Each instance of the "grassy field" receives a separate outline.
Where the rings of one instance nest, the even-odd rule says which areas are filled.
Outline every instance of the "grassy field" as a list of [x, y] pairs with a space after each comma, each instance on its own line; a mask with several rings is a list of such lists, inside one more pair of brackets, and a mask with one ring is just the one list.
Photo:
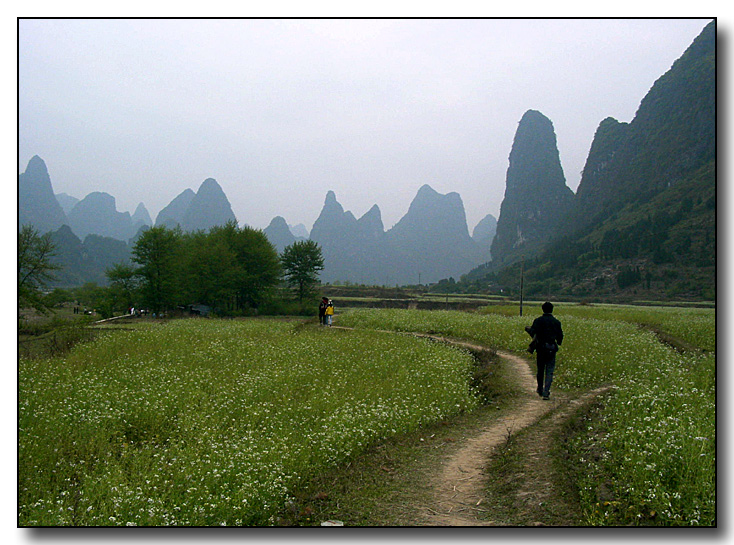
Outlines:
[[[367, 448], [411, 434], [454, 415], [469, 415], [481, 402], [471, 380], [474, 361], [468, 353], [432, 342], [375, 330], [427, 332], [470, 340], [499, 349], [524, 352], [530, 339], [523, 329], [533, 318], [505, 315], [507, 307], [497, 306], [476, 313], [384, 309], [356, 310], [339, 315], [338, 323], [358, 331], [328, 329], [294, 320], [179, 320], [164, 324], [140, 321], [127, 330], [117, 326], [55, 358], [19, 359], [19, 524], [23, 526], [90, 525], [278, 525], [297, 491], [350, 464]], [[567, 448], [569, 469], [576, 474], [585, 525], [713, 525], [716, 507], [715, 456], [715, 310], [560, 305], [556, 308], [566, 335], [558, 360], [555, 389], [574, 393], [607, 384], [614, 387]], [[661, 342], [661, 335], [685, 340], [685, 350]]]
[[[582, 307], [578, 311], [558, 308], [566, 339], [557, 357], [555, 388], [566, 390], [582, 390], [604, 385], [613, 385], [612, 393], [604, 400], [604, 409], [573, 446], [580, 473], [586, 476], [580, 484], [586, 523], [594, 525], [647, 524], [712, 525], [715, 519], [716, 476], [715, 441], [716, 392], [715, 371], [715, 322], [713, 310], [686, 309], [641, 311], [647, 319], [642, 323], [654, 323], [656, 328], [671, 335], [684, 334], [697, 350], [681, 353], [659, 341], [656, 333], [636, 324], [637, 309]], [[401, 331], [424, 331], [473, 340], [500, 349], [524, 351], [529, 339], [522, 326], [531, 324], [532, 317], [507, 316], [490, 311], [480, 314], [435, 311], [359, 310], [347, 314], [339, 320], [341, 324], [361, 328], [390, 329]], [[692, 324], [686, 333], [686, 323]]]
[[468, 353], [424, 340], [369, 331], [347, 332], [273, 320], [182, 320], [164, 324], [141, 324], [136, 331], [110, 331], [91, 343], [76, 346], [62, 358], [19, 360], [19, 525], [268, 525], [287, 506], [290, 491], [314, 475], [349, 461], [368, 445], [453, 414], [471, 410], [479, 403], [470, 386], [472, 359]]
[[[712, 352], [716, 350], [716, 309], [704, 308], [688, 308], [655, 306], [601, 305], [559, 304], [553, 312], [558, 317], [569, 316], [610, 321], [619, 321], [641, 325], [664, 333], [697, 349]], [[487, 306], [480, 310], [481, 313], [514, 316], [518, 314], [518, 307], [507, 305], [505, 306]], [[534, 303], [525, 307], [525, 315], [533, 316], [533, 312], [541, 313], [540, 307], [541, 303]]]

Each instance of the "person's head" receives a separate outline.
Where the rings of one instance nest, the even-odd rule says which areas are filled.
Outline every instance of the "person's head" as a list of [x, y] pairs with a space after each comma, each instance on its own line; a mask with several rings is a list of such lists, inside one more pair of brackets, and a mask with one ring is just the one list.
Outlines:
[[541, 306], [543, 312], [546, 313], [552, 313], [553, 309], [553, 304], [547, 301]]
[[328, 302], [328, 298], [326, 297], [322, 297], [322, 301], [324, 302]]

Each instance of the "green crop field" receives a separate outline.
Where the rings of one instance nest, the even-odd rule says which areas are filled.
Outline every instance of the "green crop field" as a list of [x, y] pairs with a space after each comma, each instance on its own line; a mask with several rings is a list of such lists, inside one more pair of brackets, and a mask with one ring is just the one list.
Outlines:
[[[557, 356], [556, 387], [565, 390], [588, 389], [603, 385], [613, 386], [602, 412], [575, 446], [582, 479], [581, 496], [585, 504], [586, 522], [593, 525], [654, 524], [711, 525], [715, 519], [716, 475], [715, 443], [716, 391], [715, 353], [710, 351], [715, 345], [715, 311], [696, 309], [653, 309], [589, 307], [565, 308], [559, 306], [557, 314], [563, 322], [565, 340]], [[519, 352], [525, 351], [529, 338], [522, 328], [532, 322], [532, 317], [508, 316], [490, 311], [480, 314], [433, 311], [360, 310], [348, 313], [340, 319], [340, 324], [361, 328], [390, 329], [401, 331], [421, 331], [474, 340], [491, 347]], [[683, 336], [698, 349], [682, 354], [660, 342], [654, 332], [638, 326], [635, 322], [649, 324], [666, 333]], [[599, 486], [612, 487], [613, 500], [600, 501]]]
[[[558, 306], [554, 313], [559, 317], [570, 316], [603, 320], [628, 322], [654, 328], [690, 345], [696, 348], [708, 351], [715, 351], [716, 333], [715, 322], [716, 316], [715, 309], [650, 306], [645, 307], [625, 305], [587, 305], [569, 304]], [[517, 315], [518, 307], [507, 305], [484, 307], [481, 312], [489, 314]], [[540, 312], [540, 302], [525, 307], [527, 312]]]
[[[179, 320], [163, 324], [140, 322], [133, 329], [102, 332], [96, 340], [78, 345], [60, 358], [19, 360], [19, 522], [20, 526], [100, 525], [274, 525], [297, 487], [331, 468], [345, 464], [371, 445], [477, 407], [480, 402], [471, 385], [473, 360], [467, 352], [429, 341], [377, 330], [425, 332], [469, 340], [494, 348], [525, 354], [529, 338], [523, 329], [533, 317], [507, 316], [489, 307], [478, 313], [386, 309], [354, 310], [338, 316], [339, 325], [357, 328], [353, 331], [322, 328], [301, 321], [263, 320]], [[713, 525], [716, 512], [716, 433], [715, 310], [557, 306], [566, 337], [558, 356], [555, 390], [575, 394], [606, 384], [612, 388], [568, 447], [569, 470], [576, 474], [586, 525]], [[686, 341], [688, 349], [680, 351], [660, 341], [660, 333]]]
[[270, 320], [254, 321], [183, 320], [132, 331], [111, 332], [89, 344], [76, 346], [65, 358], [19, 361], [19, 525], [268, 525], [287, 502], [290, 488], [325, 468], [345, 462], [369, 444], [476, 406], [477, 400], [469, 386], [471, 358], [467, 353], [428, 341], [382, 333], [336, 331]]

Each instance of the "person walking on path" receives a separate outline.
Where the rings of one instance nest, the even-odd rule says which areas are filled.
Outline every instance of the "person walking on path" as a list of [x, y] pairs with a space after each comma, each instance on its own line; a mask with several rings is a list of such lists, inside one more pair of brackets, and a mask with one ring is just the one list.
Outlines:
[[321, 301], [319, 305], [319, 321], [320, 325], [326, 325], [325, 312], [328, 305], [328, 301], [329, 301], [327, 297], [322, 297]]
[[550, 390], [554, 374], [556, 353], [563, 340], [563, 334], [561, 322], [553, 316], [553, 304], [546, 301], [542, 306], [543, 315], [535, 319], [531, 327], [525, 327], [526, 332], [532, 337], [537, 356], [537, 393], [545, 400], [550, 399]]

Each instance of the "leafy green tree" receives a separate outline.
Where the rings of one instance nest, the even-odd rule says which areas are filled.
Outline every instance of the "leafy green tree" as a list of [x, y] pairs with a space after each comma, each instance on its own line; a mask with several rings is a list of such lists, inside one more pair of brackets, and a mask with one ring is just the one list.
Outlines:
[[180, 229], [172, 230], [165, 227], [156, 227], [146, 230], [136, 241], [132, 251], [133, 261], [141, 266], [135, 271], [140, 280], [143, 303], [156, 312], [169, 308], [178, 302], [207, 304], [222, 312], [249, 307], [256, 307], [267, 300], [280, 279], [280, 263], [277, 252], [262, 231], [248, 227], [239, 228], [234, 220], [224, 225], [211, 228], [208, 232], [202, 230], [184, 233]]
[[74, 300], [74, 297], [70, 290], [60, 288], [56, 288], [44, 297], [44, 302], [49, 308], [60, 307], [65, 303], [70, 302]]
[[43, 297], [43, 291], [49, 282], [55, 279], [53, 272], [61, 267], [54, 264], [50, 260], [55, 254], [50, 232], [42, 236], [30, 225], [24, 225], [18, 233], [18, 302], [19, 308], [33, 308], [45, 315], [48, 311], [48, 307]]
[[177, 267], [177, 258], [181, 235], [180, 229], [172, 230], [164, 226], [156, 226], [148, 229], [140, 235], [134, 245], [132, 252], [132, 260], [141, 266], [137, 271], [142, 280], [142, 287], [143, 304], [149, 307], [155, 313], [171, 308], [175, 303], [179, 282]]
[[108, 289], [101, 286], [94, 282], [88, 282], [74, 290], [75, 297], [86, 309], [93, 310], [98, 310], [109, 305]]
[[224, 240], [213, 240], [213, 236], [203, 231], [197, 231], [183, 235], [181, 245], [179, 249], [180, 259], [180, 279], [182, 299], [190, 303], [200, 303], [221, 309], [228, 308], [235, 293], [234, 277], [236, 264], [234, 252]]
[[249, 227], [239, 228], [233, 220], [224, 225], [212, 228], [209, 233], [211, 245], [225, 244], [233, 254], [234, 264], [230, 276], [235, 299], [235, 307], [240, 309], [249, 307], [256, 308], [269, 299], [274, 288], [280, 280], [281, 270], [278, 254], [276, 250], [261, 230]]
[[281, 259], [285, 277], [288, 285], [295, 289], [300, 302], [303, 302], [304, 297], [312, 293], [319, 280], [319, 272], [325, 267], [321, 249], [315, 241], [307, 240], [295, 242], [284, 249]]
[[135, 301], [138, 296], [140, 287], [140, 277], [135, 267], [128, 263], [121, 262], [106, 270], [105, 274], [110, 282], [109, 290], [113, 308], [122, 310], [126, 310], [135, 305]]
[[272, 291], [281, 279], [282, 270], [278, 252], [261, 230], [246, 227], [239, 231], [235, 247], [238, 265], [236, 284], [238, 301], [241, 306], [257, 307], [270, 298]]

